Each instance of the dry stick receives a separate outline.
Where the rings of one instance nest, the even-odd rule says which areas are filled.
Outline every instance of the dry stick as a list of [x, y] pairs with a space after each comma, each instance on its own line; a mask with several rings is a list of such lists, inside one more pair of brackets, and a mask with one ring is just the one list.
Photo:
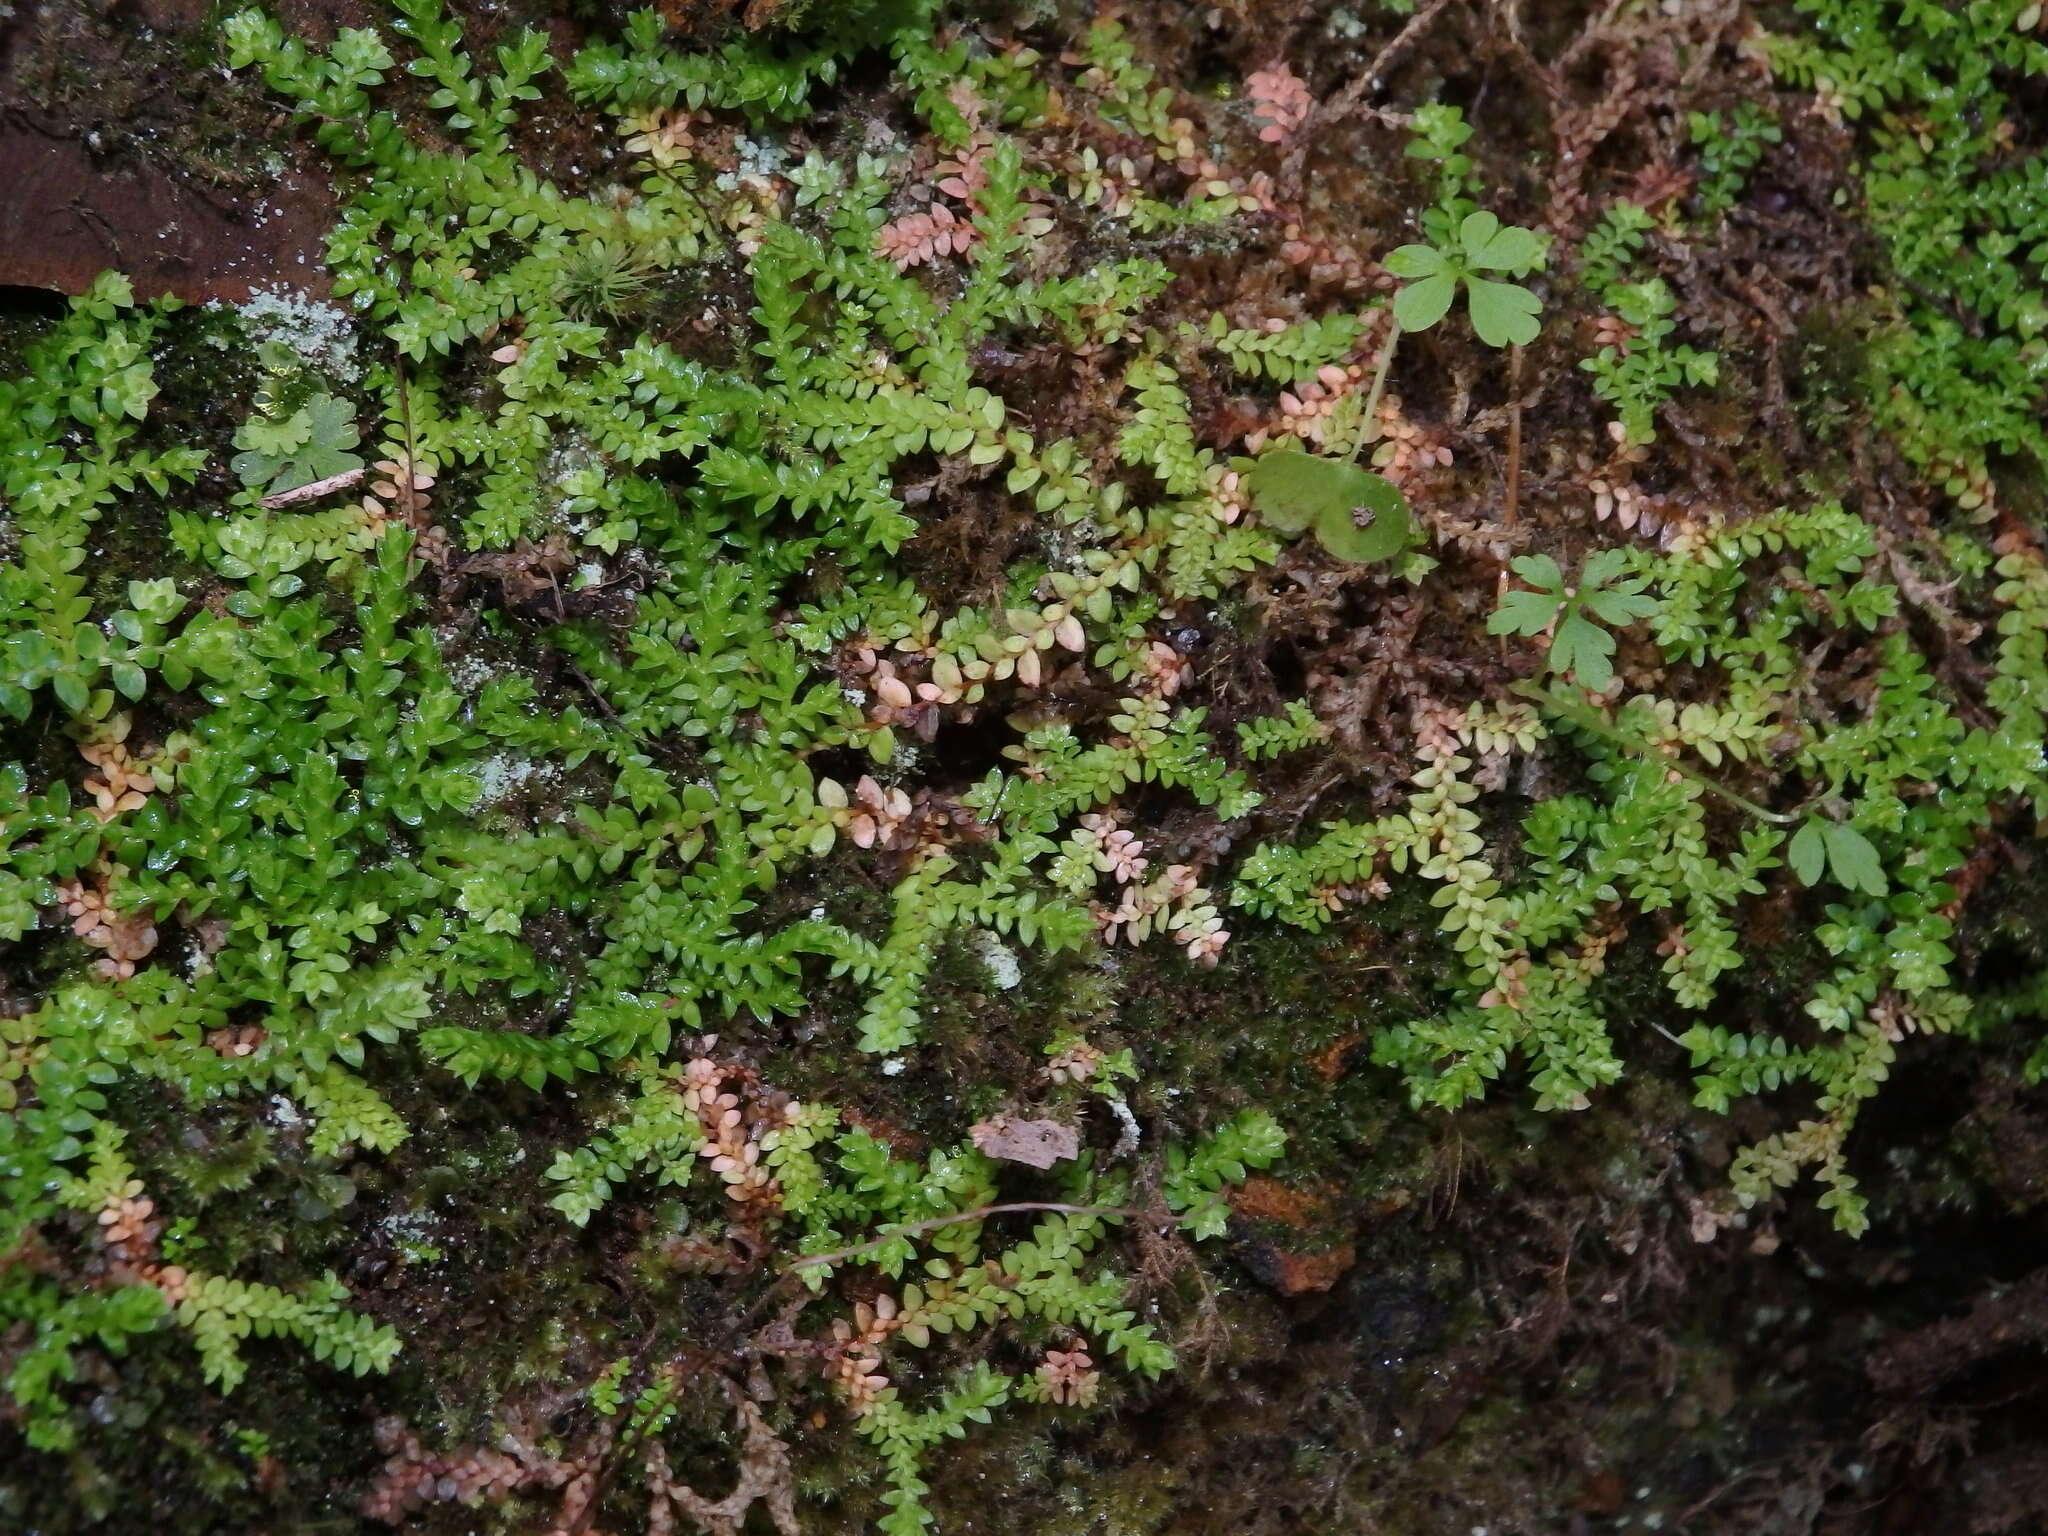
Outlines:
[[402, 350], [394, 348], [394, 376], [397, 388], [406, 461], [404, 468], [404, 500], [409, 510], [413, 507], [416, 494], [413, 481], [418, 472], [413, 427], [409, 404], [409, 391]]
[[[1510, 351], [1509, 441], [1502, 523], [1503, 529], [1514, 529], [1518, 522], [1519, 490], [1521, 463], [1521, 379], [1523, 348], [1521, 344], [1513, 344]], [[1506, 593], [1509, 576], [1505, 560], [1498, 575], [1496, 601], [1497, 606]], [[1505, 655], [1506, 636], [1502, 635], [1502, 648]]]
[[357, 468], [260, 498], [259, 506], [273, 510], [317, 499], [335, 491], [352, 488], [365, 477], [365, 469]]
[[1356, 109], [1368, 91], [1378, 84], [1390, 65], [1416, 41], [1420, 34], [1448, 4], [1450, 0], [1430, 0], [1374, 57], [1364, 70], [1334, 97], [1317, 109], [1312, 129], [1328, 127]]

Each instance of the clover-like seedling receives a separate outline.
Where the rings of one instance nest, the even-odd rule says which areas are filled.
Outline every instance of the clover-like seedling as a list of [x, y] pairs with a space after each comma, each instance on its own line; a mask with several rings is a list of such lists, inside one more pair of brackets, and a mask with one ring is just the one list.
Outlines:
[[1822, 816], [1809, 816], [1788, 845], [1787, 856], [1790, 866], [1808, 888], [1817, 885], [1824, 871], [1831, 873], [1836, 882], [1849, 890], [1882, 897], [1889, 888], [1881, 859], [1874, 845], [1855, 827]]
[[1382, 562], [1397, 556], [1409, 541], [1413, 521], [1404, 496], [1392, 482], [1353, 463], [1318, 457], [1291, 448], [1263, 454], [1245, 478], [1254, 504], [1265, 524], [1293, 536], [1312, 529], [1322, 546], [1335, 558], [1355, 562]]
[[1511, 562], [1514, 573], [1536, 590], [1509, 592], [1489, 620], [1488, 633], [1534, 636], [1554, 626], [1547, 659], [1553, 673], [1574, 674], [1587, 688], [1599, 693], [1612, 682], [1615, 641], [1602, 625], [1624, 626], [1657, 613], [1659, 602], [1643, 593], [1642, 578], [1619, 579], [1628, 557], [1621, 550], [1601, 550], [1587, 557], [1575, 586], [1567, 584], [1556, 561], [1548, 555], [1521, 557]]
[[274, 494], [364, 467], [362, 458], [351, 451], [361, 440], [350, 405], [328, 393], [316, 394], [290, 416], [281, 418], [258, 413], [243, 423], [234, 436], [234, 445], [242, 450], [230, 463], [245, 485], [258, 486], [268, 482], [268, 490]]
[[1540, 302], [1534, 293], [1518, 284], [1475, 275], [1489, 270], [1521, 276], [1544, 265], [1545, 241], [1532, 230], [1502, 225], [1493, 213], [1482, 211], [1469, 214], [1459, 225], [1454, 238], [1441, 245], [1409, 244], [1390, 252], [1384, 263], [1391, 274], [1408, 281], [1393, 301], [1393, 314], [1405, 331], [1420, 331], [1434, 326], [1449, 311], [1461, 282], [1465, 287], [1470, 320], [1480, 339], [1491, 347], [1526, 344], [1538, 335]]

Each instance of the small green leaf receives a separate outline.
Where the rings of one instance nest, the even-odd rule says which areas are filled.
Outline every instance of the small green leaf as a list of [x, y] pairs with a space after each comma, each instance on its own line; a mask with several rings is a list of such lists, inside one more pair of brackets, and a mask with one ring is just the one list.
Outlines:
[[1458, 238], [1468, 255], [1475, 255], [1486, 247], [1493, 239], [1501, 227], [1497, 216], [1488, 211], [1480, 210], [1467, 215], [1460, 225]]
[[278, 420], [259, 415], [253, 416], [238, 429], [234, 437], [235, 445], [256, 454], [283, 457], [309, 440], [312, 434], [311, 416], [307, 410], [302, 409], [289, 417]]
[[1827, 850], [1823, 824], [1810, 817], [1792, 838], [1787, 848], [1787, 859], [1791, 868], [1804, 885], [1811, 887], [1817, 884], [1823, 872]]
[[1520, 556], [1511, 561], [1511, 568], [1516, 575], [1531, 585], [1561, 596], [1564, 585], [1562, 572], [1554, 558], [1548, 555]]
[[1653, 616], [1660, 607], [1655, 599], [1628, 589], [1583, 591], [1584, 606], [1604, 623], [1617, 626], [1625, 626], [1641, 619]]
[[1575, 611], [1567, 615], [1557, 627], [1549, 653], [1550, 666], [1557, 673], [1572, 673], [1587, 687], [1595, 692], [1603, 691], [1613, 679], [1611, 660], [1615, 647], [1614, 639], [1605, 631]]
[[1860, 831], [1844, 823], [1828, 822], [1825, 831], [1829, 866], [1836, 880], [1849, 890], [1858, 890], [1873, 896], [1884, 896], [1888, 887], [1881, 860], [1875, 847]]
[[[1486, 270], [1500, 270], [1520, 273], [1535, 269], [1543, 264], [1546, 252], [1542, 238], [1533, 231], [1515, 226], [1500, 227], [1492, 214], [1482, 212], [1468, 216], [1459, 236], [1469, 265]], [[1493, 227], [1475, 237], [1475, 223], [1482, 219], [1492, 221]]]
[[1281, 532], [1298, 533], [1314, 526], [1319, 540], [1337, 559], [1375, 561], [1388, 559], [1407, 543], [1411, 526], [1409, 509], [1399, 490], [1383, 477], [1350, 463], [1317, 457], [1290, 448], [1264, 454], [1245, 478], [1254, 505], [1263, 520]]
[[1487, 626], [1488, 632], [1495, 635], [1517, 634], [1532, 636], [1540, 633], [1550, 624], [1558, 609], [1560, 600], [1553, 594], [1544, 592], [1512, 591], [1504, 596], [1499, 607], [1489, 618]]
[[1625, 571], [1628, 559], [1627, 551], [1606, 547], [1587, 556], [1580, 569], [1579, 586], [1583, 590], [1604, 586], [1612, 582]]
[[1284, 532], [1297, 533], [1317, 522], [1331, 505], [1349, 505], [1359, 478], [1375, 478], [1356, 466], [1289, 448], [1270, 451], [1258, 459], [1243, 481], [1260, 516], [1266, 523]]
[[59, 671], [51, 678], [51, 685], [59, 700], [74, 714], [85, 713], [89, 699], [88, 685], [77, 673], [69, 671]]
[[1406, 331], [1424, 331], [1438, 323], [1448, 311], [1456, 294], [1456, 278], [1448, 271], [1440, 271], [1434, 275], [1409, 284], [1397, 293], [1393, 302], [1393, 313], [1398, 324]]
[[1425, 244], [1409, 244], [1395, 249], [1386, 256], [1383, 265], [1389, 273], [1404, 280], [1426, 278], [1442, 272], [1446, 266], [1446, 256], [1433, 246]]
[[[1541, 328], [1536, 318], [1541, 303], [1532, 292], [1518, 285], [1467, 276], [1469, 312], [1475, 332], [1488, 346], [1524, 345], [1534, 340]], [[1400, 300], [1397, 296], [1396, 311], [1398, 316]]]
[[258, 416], [246, 421], [235, 435], [235, 445], [246, 450], [232, 459], [231, 467], [246, 485], [257, 486], [266, 483], [273, 494], [363, 467], [363, 459], [350, 451], [361, 441], [350, 405], [330, 394], [316, 395], [283, 423]]
[[1395, 557], [1409, 542], [1412, 524], [1408, 507], [1399, 489], [1382, 476], [1361, 471], [1350, 502], [1330, 504], [1316, 522], [1316, 536], [1327, 552], [1337, 559], [1360, 563], [1381, 562]]

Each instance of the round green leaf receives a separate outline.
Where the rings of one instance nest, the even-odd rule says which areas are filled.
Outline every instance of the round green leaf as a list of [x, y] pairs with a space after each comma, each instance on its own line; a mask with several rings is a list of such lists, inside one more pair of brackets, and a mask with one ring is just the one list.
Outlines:
[[1384, 478], [1351, 463], [1312, 456], [1292, 449], [1274, 451], [1262, 456], [1246, 480], [1255, 507], [1268, 525], [1293, 534], [1312, 527], [1325, 548], [1340, 559], [1367, 561], [1388, 559], [1406, 545], [1412, 520], [1401, 492]]
[[1263, 523], [1279, 531], [1296, 535], [1313, 524], [1332, 497], [1329, 472], [1345, 467], [1328, 460], [1317, 458], [1295, 449], [1281, 449], [1262, 455], [1243, 479]]
[[1398, 555], [1409, 543], [1412, 524], [1409, 509], [1399, 489], [1382, 476], [1358, 470], [1358, 481], [1347, 502], [1330, 506], [1317, 520], [1316, 535], [1326, 551], [1338, 559], [1361, 563], [1386, 561]]
[[1257, 510], [1270, 527], [1294, 534], [1313, 527], [1324, 548], [1337, 558], [1354, 561], [1382, 561], [1398, 553], [1408, 542], [1411, 525], [1410, 511], [1398, 488], [1384, 478], [1351, 463], [1322, 458], [1291, 449], [1267, 453], [1254, 467], [1245, 481]]

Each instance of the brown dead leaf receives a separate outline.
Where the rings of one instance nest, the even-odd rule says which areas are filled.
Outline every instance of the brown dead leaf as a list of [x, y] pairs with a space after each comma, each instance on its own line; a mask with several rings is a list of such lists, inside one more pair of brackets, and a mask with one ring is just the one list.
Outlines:
[[1076, 1158], [1080, 1149], [1078, 1134], [1073, 1127], [1054, 1120], [1025, 1121], [999, 1115], [973, 1125], [970, 1134], [976, 1147], [990, 1157], [1043, 1169], [1051, 1168], [1057, 1161]]

